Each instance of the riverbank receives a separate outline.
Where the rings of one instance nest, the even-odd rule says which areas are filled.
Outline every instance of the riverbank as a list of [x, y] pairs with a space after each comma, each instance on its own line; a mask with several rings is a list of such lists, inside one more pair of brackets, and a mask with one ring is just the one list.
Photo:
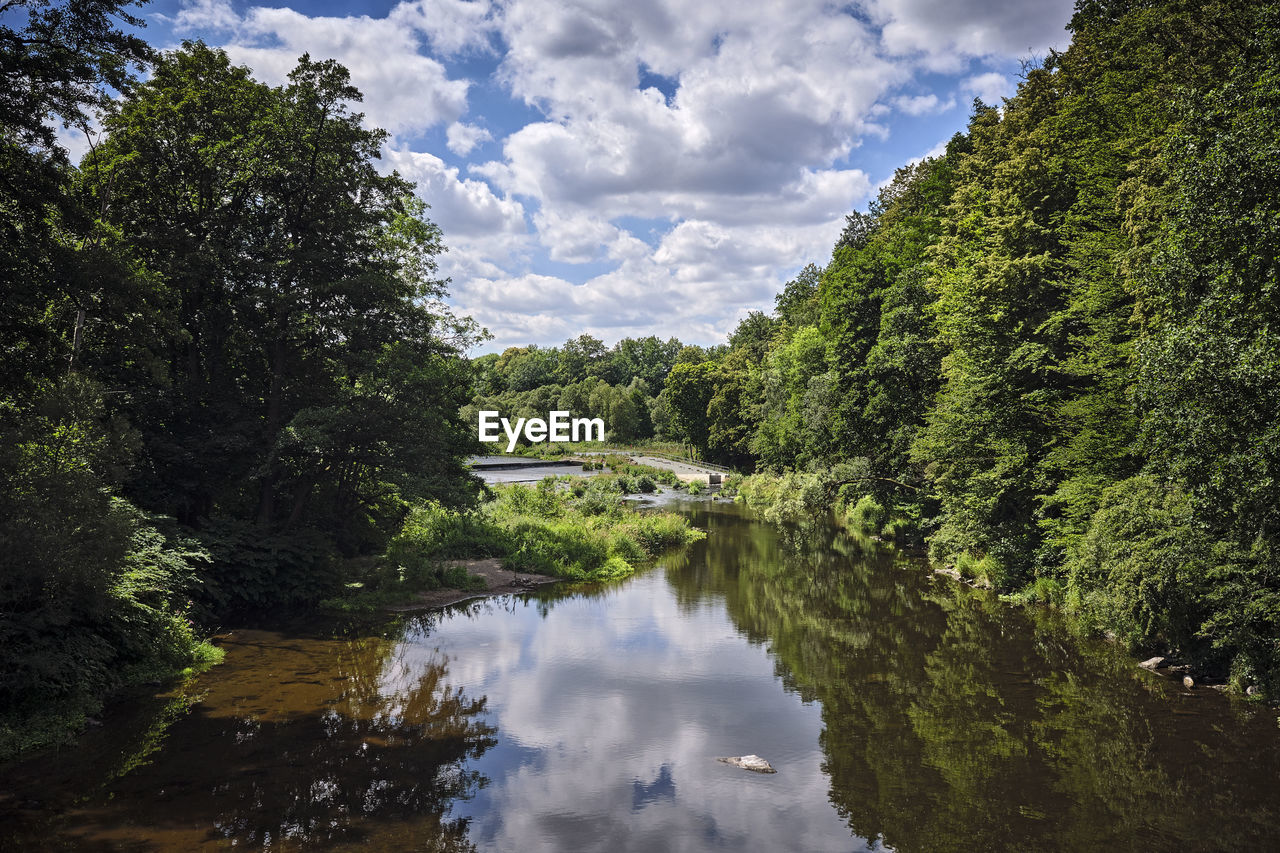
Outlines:
[[483, 589], [458, 589], [448, 588], [418, 592], [412, 601], [385, 606], [386, 611], [398, 613], [436, 609], [475, 599], [507, 594], [527, 592], [562, 580], [555, 577], [506, 569], [498, 558], [482, 558], [456, 561], [448, 567], [465, 571], [469, 577], [481, 579], [485, 585]]
[[1072, 631], [1083, 637], [1098, 638], [1120, 645], [1131, 658], [1135, 668], [1156, 656], [1166, 664], [1160, 667], [1148, 667], [1191, 689], [1197, 686], [1222, 690], [1253, 701], [1264, 701], [1264, 691], [1258, 679], [1243, 676], [1193, 648], [1181, 648], [1163, 637], [1137, 643], [1088, 607], [1089, 592], [1069, 578], [1040, 577], [1022, 585], [1008, 583], [1008, 572], [991, 556], [962, 553], [951, 561], [941, 561], [930, 555], [920, 521], [920, 506], [907, 500], [895, 505], [866, 493], [873, 477], [861, 476], [855, 467], [846, 464], [820, 473], [790, 471], [783, 474], [754, 474], [742, 481], [737, 499], [772, 523], [812, 519], [829, 514], [836, 524], [857, 535], [903, 548], [920, 557], [931, 573], [969, 587], [993, 591], [1003, 603], [1024, 608], [1046, 608], [1062, 615]]

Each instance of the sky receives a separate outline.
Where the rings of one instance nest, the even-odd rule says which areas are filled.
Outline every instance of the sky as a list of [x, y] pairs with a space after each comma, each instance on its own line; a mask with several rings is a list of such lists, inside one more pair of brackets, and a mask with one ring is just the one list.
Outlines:
[[[342, 61], [363, 93], [366, 122], [391, 132], [382, 163], [415, 182], [449, 248], [440, 261], [456, 312], [472, 316], [493, 334], [475, 353], [531, 344], [554, 346], [585, 332], [606, 341], [651, 334], [703, 345], [720, 343], [749, 310], [769, 310], [781, 286], [807, 263], [826, 264], [849, 211], [863, 208], [899, 166], [941, 150], [952, 134], [964, 128], [974, 96], [994, 105], [1014, 91], [1022, 62], [1067, 46], [1072, 0], [863, 0], [859, 2], [714, 0], [404, 0], [298, 0], [291, 6], [261, 6], [242, 0], [162, 0], [142, 7], [148, 41], [162, 49], [196, 37], [222, 48], [266, 83], [281, 84], [301, 53]], [[84, 141], [63, 136], [74, 156]]]

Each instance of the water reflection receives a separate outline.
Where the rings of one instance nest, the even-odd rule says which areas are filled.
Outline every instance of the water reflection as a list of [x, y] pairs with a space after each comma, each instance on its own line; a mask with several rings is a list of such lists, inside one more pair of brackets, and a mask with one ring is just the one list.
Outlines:
[[1242, 707], [1208, 691], [1189, 693], [1141, 671], [1110, 645], [1075, 641], [1050, 614], [1012, 610], [988, 594], [932, 578], [904, 557], [875, 552], [848, 534], [819, 524], [775, 534], [737, 514], [721, 510], [705, 520], [718, 531], [689, 553], [689, 565], [667, 573], [669, 581], [690, 606], [710, 595], [722, 596], [734, 621], [748, 636], [768, 644], [790, 689], [822, 705], [824, 768], [830, 777], [830, 799], [856, 835], [881, 839], [896, 850], [1268, 849], [1280, 824], [1280, 748], [1273, 711]]
[[[368, 633], [238, 632], [227, 641], [228, 662], [150, 708], [117, 715], [85, 739], [79, 752], [16, 769], [0, 788], [0, 847], [151, 850], [201, 847], [542, 851], [761, 850], [1268, 850], [1280, 816], [1280, 740], [1274, 711], [1243, 706], [1205, 689], [1192, 692], [1138, 669], [1110, 645], [1077, 642], [1050, 614], [1008, 608], [989, 595], [929, 576], [915, 561], [819, 523], [783, 530], [752, 520], [732, 504], [685, 503], [709, 538], [626, 581], [474, 602]], [[715, 761], [717, 755], [763, 754], [779, 773], [759, 776]]]
[[[114, 739], [124, 762], [99, 789], [63, 805], [62, 815], [28, 823], [8, 841], [46, 846], [55, 832], [65, 845], [81, 848], [188, 849], [204, 846], [289, 850], [371, 845], [379, 849], [470, 851], [466, 821], [448, 814], [453, 801], [474, 795], [487, 781], [466, 763], [495, 745], [494, 728], [484, 720], [486, 699], [474, 697], [451, 681], [448, 658], [440, 655], [405, 660], [402, 646], [383, 636], [338, 639], [241, 630], [223, 641], [229, 660], [199, 683], [202, 692], [162, 735], [166, 745], [139, 762], [130, 756], [141, 745], [111, 732], [81, 746], [88, 755], [111, 750]], [[62, 755], [47, 763], [18, 769], [29, 796], [55, 797], [86, 771], [80, 755]], [[16, 823], [21, 813], [6, 816]]]

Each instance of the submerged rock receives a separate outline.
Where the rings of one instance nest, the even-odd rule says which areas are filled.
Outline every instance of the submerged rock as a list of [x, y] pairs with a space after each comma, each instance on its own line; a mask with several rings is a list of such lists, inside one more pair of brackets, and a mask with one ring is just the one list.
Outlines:
[[717, 759], [720, 762], [755, 772], [768, 774], [772, 774], [777, 772], [769, 763], [768, 761], [759, 756], [752, 754], [738, 757], [721, 757]]
[[1165, 660], [1165, 658], [1157, 656], [1141, 662], [1139, 665], [1142, 668], [1150, 670], [1154, 670], [1160, 666]]

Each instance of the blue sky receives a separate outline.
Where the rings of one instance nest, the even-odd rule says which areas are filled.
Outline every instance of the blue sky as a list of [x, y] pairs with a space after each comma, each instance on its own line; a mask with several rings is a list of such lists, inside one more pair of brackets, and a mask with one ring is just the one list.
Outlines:
[[700, 344], [718, 343], [750, 309], [769, 308], [780, 286], [807, 262], [826, 263], [846, 213], [865, 204], [896, 167], [935, 150], [964, 125], [973, 96], [995, 103], [1013, 91], [1021, 59], [1067, 45], [1071, 0], [867, 0], [843, 5], [817, 0], [754, 3], [741, 0], [428, 0], [409, 2], [316, 0], [275, 7], [234, 0], [165, 0], [142, 7], [148, 40], [162, 49], [194, 37], [222, 47], [266, 82], [281, 83], [301, 53], [342, 61], [365, 96], [366, 121], [392, 132], [383, 163], [416, 182], [450, 248], [440, 266], [451, 279], [451, 302], [495, 335], [479, 352], [532, 343], [552, 345], [587, 331], [611, 344], [621, 337], [654, 334]]

